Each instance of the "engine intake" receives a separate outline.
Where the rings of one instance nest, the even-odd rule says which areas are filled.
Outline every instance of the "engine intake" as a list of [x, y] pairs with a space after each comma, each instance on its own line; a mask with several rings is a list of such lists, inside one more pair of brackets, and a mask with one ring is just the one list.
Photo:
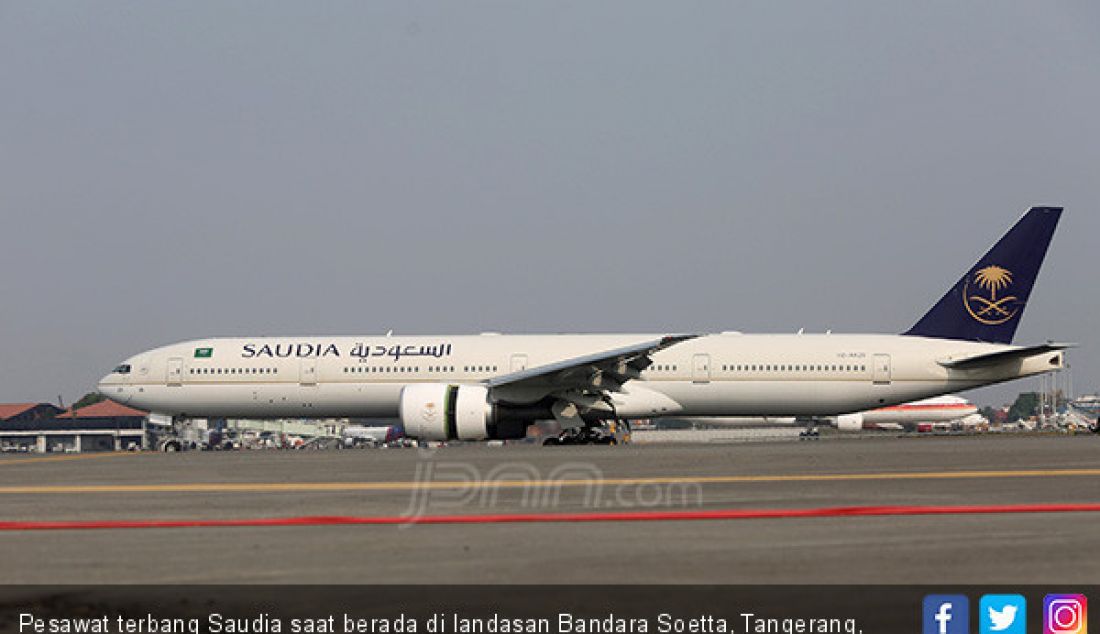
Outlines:
[[489, 400], [489, 388], [478, 385], [427, 384], [406, 385], [402, 390], [399, 405], [399, 414], [407, 436], [426, 440], [475, 440], [521, 438], [526, 435], [526, 421], [508, 418], [502, 420], [495, 404]]

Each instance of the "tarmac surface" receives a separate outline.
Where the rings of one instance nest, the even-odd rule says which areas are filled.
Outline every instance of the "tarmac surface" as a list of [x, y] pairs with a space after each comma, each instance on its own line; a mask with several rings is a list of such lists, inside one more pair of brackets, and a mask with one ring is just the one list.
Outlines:
[[[1097, 583], [1100, 567], [1099, 512], [793, 517], [767, 519], [479, 523], [488, 515], [519, 513], [538, 517], [582, 513], [889, 507], [940, 507], [1100, 503], [1100, 438], [1093, 436], [987, 436], [968, 437], [876, 438], [686, 446], [657, 445], [608, 447], [460, 446], [435, 450], [393, 449], [314, 452], [274, 451], [0, 456], [0, 522], [195, 521], [344, 516], [392, 519], [397, 525], [324, 525], [324, 519], [283, 526], [11, 530], [0, 532], [0, 557], [7, 584], [100, 583], [808, 583], [879, 584]], [[459, 515], [478, 523], [415, 524], [412, 518]]]

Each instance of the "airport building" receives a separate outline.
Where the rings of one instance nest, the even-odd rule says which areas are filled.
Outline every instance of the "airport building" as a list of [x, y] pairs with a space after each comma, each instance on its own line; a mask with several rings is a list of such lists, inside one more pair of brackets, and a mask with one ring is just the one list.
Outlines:
[[[143, 448], [144, 426], [147, 413], [109, 401], [104, 401], [74, 411], [70, 410], [62, 413], [60, 409], [47, 404], [36, 404], [37, 410], [29, 409], [0, 420], [0, 449], [8, 451], [62, 452], [101, 451], [114, 451]], [[47, 411], [42, 405], [52, 408], [51, 416], [36, 417], [29, 412], [35, 411], [44, 415]], [[14, 411], [14, 406], [2, 405], [0, 412]]]
[[6, 423], [14, 423], [37, 420], [50, 419], [62, 413], [62, 409], [49, 403], [14, 403], [10, 404], [0, 404], [0, 429]]

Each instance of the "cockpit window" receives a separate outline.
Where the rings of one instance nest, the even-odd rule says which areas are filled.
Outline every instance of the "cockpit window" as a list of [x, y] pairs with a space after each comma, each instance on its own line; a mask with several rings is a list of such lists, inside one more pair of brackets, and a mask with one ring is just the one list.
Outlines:
[[131, 364], [122, 364], [118, 366], [113, 370], [114, 373], [123, 374], [129, 374], [131, 371]]

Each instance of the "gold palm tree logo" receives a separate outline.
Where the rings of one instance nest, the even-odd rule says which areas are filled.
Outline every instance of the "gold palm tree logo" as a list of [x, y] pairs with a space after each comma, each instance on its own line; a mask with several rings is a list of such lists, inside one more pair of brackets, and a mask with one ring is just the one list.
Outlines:
[[[979, 289], [986, 291], [989, 296], [976, 295], [970, 295], [968, 288], [964, 292], [964, 302], [969, 313], [975, 320], [987, 325], [997, 325], [1005, 323], [1014, 317], [1019, 312], [1018, 298], [1013, 295], [998, 298], [998, 293], [1011, 286], [1013, 282], [1013, 273], [1006, 268], [996, 265], [990, 265], [976, 271], [973, 277], [974, 285]], [[967, 285], [971, 284], [968, 279]]]
[[1012, 282], [1012, 273], [1008, 270], [995, 264], [978, 270], [975, 276], [975, 281], [979, 287], [989, 291], [994, 302], [997, 300], [997, 292], [1009, 286]]

